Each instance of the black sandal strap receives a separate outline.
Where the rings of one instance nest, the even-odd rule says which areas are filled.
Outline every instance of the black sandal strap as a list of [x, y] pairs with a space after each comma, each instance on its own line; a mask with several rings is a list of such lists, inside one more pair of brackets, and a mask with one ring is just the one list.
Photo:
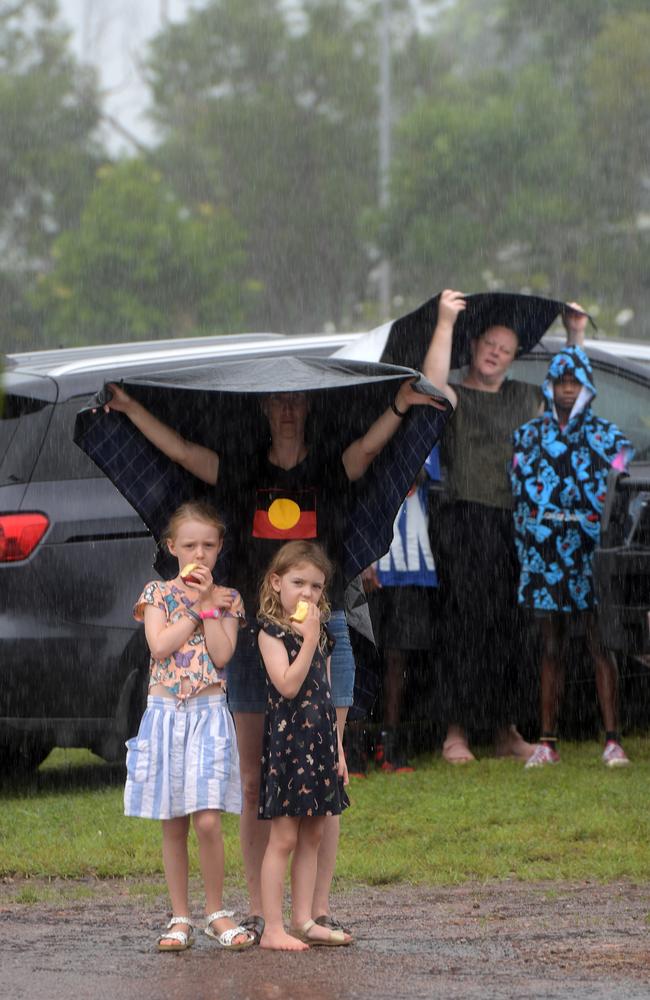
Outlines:
[[254, 935], [256, 944], [259, 944], [265, 927], [265, 922], [262, 916], [253, 914], [250, 914], [240, 921], [240, 926], [244, 928], [252, 934]]
[[336, 918], [328, 914], [324, 914], [315, 919], [315, 923], [320, 926], [333, 930], [340, 930], [347, 934], [353, 933], [347, 928]]

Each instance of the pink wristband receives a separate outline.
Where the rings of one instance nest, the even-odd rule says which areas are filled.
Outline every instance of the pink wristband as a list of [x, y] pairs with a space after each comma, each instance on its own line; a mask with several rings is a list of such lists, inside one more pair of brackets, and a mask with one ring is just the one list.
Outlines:
[[202, 610], [198, 613], [201, 620], [212, 619], [216, 619], [220, 618], [224, 616], [224, 612], [222, 609], [215, 608], [207, 610]]

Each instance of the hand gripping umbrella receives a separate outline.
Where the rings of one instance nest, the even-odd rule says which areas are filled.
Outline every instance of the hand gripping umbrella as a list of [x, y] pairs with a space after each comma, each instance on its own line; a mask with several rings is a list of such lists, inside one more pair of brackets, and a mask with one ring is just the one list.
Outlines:
[[[541, 297], [507, 292], [486, 292], [466, 296], [466, 309], [456, 318], [452, 348], [451, 368], [456, 369], [468, 364], [471, 359], [470, 342], [494, 324], [515, 330], [519, 339], [518, 354], [530, 351], [558, 317], [569, 311], [577, 311], [566, 303]], [[341, 348], [336, 355], [348, 358], [365, 358], [420, 369], [437, 322], [440, 293], [407, 315], [376, 329], [360, 339], [350, 348]]]
[[[156, 372], [121, 383], [129, 394], [187, 439], [236, 458], [243, 470], [248, 458], [266, 446], [269, 431], [259, 405], [260, 396], [280, 392], [303, 391], [309, 394], [311, 405], [308, 432], [310, 442], [337, 441], [341, 450], [362, 434], [389, 405], [403, 380], [417, 379], [416, 390], [441, 400], [446, 409], [415, 405], [390, 441], [357, 484], [344, 538], [342, 568], [346, 583], [387, 551], [392, 539], [393, 523], [401, 503], [453, 410], [449, 402], [417, 372], [406, 367], [332, 359], [284, 357], [226, 362], [177, 370]], [[101, 393], [76, 417], [74, 440], [117, 487], [158, 540], [173, 510], [183, 501], [205, 495], [205, 487], [152, 446], [123, 414], [101, 410], [106, 396]], [[236, 511], [225, 511], [226, 519], [236, 516]]]

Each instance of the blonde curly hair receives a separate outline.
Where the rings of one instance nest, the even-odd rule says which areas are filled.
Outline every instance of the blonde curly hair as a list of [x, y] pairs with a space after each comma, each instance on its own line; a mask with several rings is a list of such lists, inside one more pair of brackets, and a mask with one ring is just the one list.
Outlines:
[[[321, 615], [321, 624], [329, 620], [331, 611], [326, 592], [326, 587], [333, 573], [333, 566], [323, 548], [318, 544], [302, 540], [285, 543], [276, 553], [268, 567], [263, 578], [259, 593], [259, 606], [258, 617], [284, 629], [291, 629], [291, 623], [281, 603], [279, 595], [274, 589], [271, 583], [271, 576], [276, 575], [282, 577], [294, 567], [306, 563], [311, 564], [325, 575], [325, 586], [317, 605]], [[319, 646], [324, 649], [326, 638], [322, 628]]]

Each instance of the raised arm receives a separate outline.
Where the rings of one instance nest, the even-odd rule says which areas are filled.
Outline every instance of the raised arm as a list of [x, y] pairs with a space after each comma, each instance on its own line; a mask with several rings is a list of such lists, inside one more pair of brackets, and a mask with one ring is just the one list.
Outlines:
[[445, 410], [445, 404], [439, 400], [416, 391], [413, 387], [414, 379], [401, 382], [392, 405], [377, 418], [364, 435], [351, 443], [341, 456], [346, 474], [350, 482], [359, 479], [393, 436], [412, 405], [429, 405], [441, 410]]
[[449, 384], [449, 376], [454, 325], [457, 317], [466, 307], [465, 297], [459, 292], [447, 289], [440, 294], [437, 323], [426, 355], [422, 367], [425, 377], [448, 396], [454, 405], [456, 404], [456, 394], [454, 390]]
[[584, 347], [585, 333], [588, 317], [581, 306], [575, 302], [568, 303], [569, 309], [563, 313], [562, 319], [567, 335], [567, 346], [573, 346]]
[[109, 383], [108, 387], [113, 397], [103, 406], [106, 413], [112, 410], [124, 413], [145, 437], [158, 449], [170, 459], [204, 482], [213, 485], [217, 482], [219, 467], [219, 455], [211, 449], [188, 441], [153, 415], [141, 404], [126, 393], [121, 387], [114, 383]]

